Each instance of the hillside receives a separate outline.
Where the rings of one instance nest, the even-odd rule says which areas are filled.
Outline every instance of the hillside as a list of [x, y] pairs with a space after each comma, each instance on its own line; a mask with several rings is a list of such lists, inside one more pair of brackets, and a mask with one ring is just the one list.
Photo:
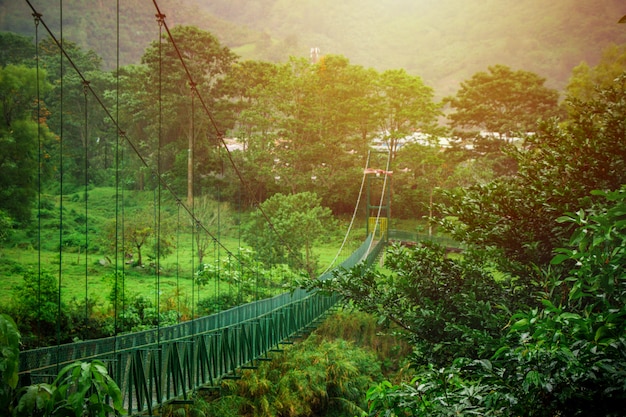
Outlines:
[[620, 17], [626, 14], [626, 4], [621, 0], [601, 0], [597, 1], [561, 0], [550, 2], [543, 0], [393, 0], [382, 2], [374, 0], [344, 0], [340, 1], [320, 0], [264, 0], [256, 2], [252, 8], [247, 0], [198, 0], [204, 8], [222, 18], [260, 30], [270, 29], [275, 37], [295, 37], [303, 49], [313, 46], [319, 47], [322, 52], [345, 55], [354, 63], [379, 69], [404, 67], [410, 73], [422, 76], [427, 83], [435, 87], [439, 95], [454, 93], [461, 81], [493, 64], [505, 64], [513, 68], [533, 71], [548, 79], [548, 85], [560, 89], [564, 87], [573, 67], [584, 61], [593, 65], [598, 60], [601, 50], [609, 44], [626, 42], [626, 26], [616, 24]]
[[[379, 69], [404, 68], [411, 74], [419, 75], [436, 90], [437, 96], [453, 94], [463, 80], [493, 64], [504, 64], [513, 68], [533, 71], [546, 78], [549, 86], [560, 89], [564, 87], [573, 67], [584, 61], [592, 65], [596, 63], [603, 48], [612, 43], [626, 43], [626, 25], [616, 24], [626, 11], [622, 0], [601, 0], [597, 1], [561, 0], [550, 2], [543, 0], [512, 1], [508, 0], [351, 0], [332, 1], [325, 0], [162, 0], [157, 2], [169, 25], [190, 24], [212, 32], [225, 44], [245, 59], [285, 60], [288, 55], [307, 56], [311, 47], [319, 47], [323, 54], [339, 54], [348, 57], [352, 63]], [[116, 59], [116, 0], [64, 0], [64, 37], [94, 50], [103, 57], [106, 68], [114, 68]], [[128, 0], [120, 2], [120, 61], [121, 65], [138, 62], [147, 45], [159, 35], [153, 2], [146, 0]], [[34, 27], [30, 9], [24, 0], [0, 0], [0, 29], [34, 36]], [[59, 2], [31, 1], [53, 29], [58, 31]]]
[[[117, 53], [117, 0], [64, 0], [63, 5], [63, 37], [75, 42], [83, 48], [93, 50], [102, 57], [105, 70], [116, 67]], [[120, 65], [138, 64], [149, 43], [158, 39], [159, 27], [155, 16], [156, 10], [152, 1], [146, 0], [119, 0], [120, 10], [119, 26], [120, 30]], [[193, 0], [180, 1], [172, 0], [159, 0], [158, 4], [170, 28], [182, 24], [196, 26], [212, 32], [219, 37], [220, 41], [231, 48], [254, 42], [260, 35], [242, 26], [216, 17], [198, 8]], [[32, 11], [25, 0], [0, 0], [0, 30], [14, 32], [34, 38], [35, 28]], [[32, 0], [30, 2], [38, 12], [43, 14], [43, 19], [47, 26], [59, 37], [60, 31], [60, 13], [58, 1]], [[40, 37], [45, 35], [45, 29], [40, 28]]]

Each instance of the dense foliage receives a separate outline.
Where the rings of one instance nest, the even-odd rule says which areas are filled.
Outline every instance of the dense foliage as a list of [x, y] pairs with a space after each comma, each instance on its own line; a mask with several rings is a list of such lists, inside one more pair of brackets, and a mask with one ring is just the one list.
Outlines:
[[244, 230], [244, 238], [260, 257], [267, 266], [275, 264], [286, 264], [296, 269], [304, 269], [310, 277], [314, 277], [317, 270], [317, 261], [313, 253], [314, 244], [322, 239], [329, 230], [333, 230], [333, 220], [330, 210], [320, 205], [321, 199], [312, 193], [301, 193], [289, 195], [277, 194], [262, 203], [259, 209], [253, 212], [249, 221]]
[[108, 374], [104, 363], [96, 360], [90, 363], [76, 362], [64, 367], [51, 384], [44, 383], [18, 387], [19, 347], [21, 337], [16, 325], [9, 316], [0, 315], [0, 411], [3, 416], [25, 417], [30, 416], [50, 417], [73, 416], [105, 417], [112, 413], [119, 414], [123, 412], [122, 395], [119, 388]]
[[626, 182], [626, 155], [623, 142], [626, 131], [626, 91], [623, 86], [626, 79], [622, 75], [610, 87], [597, 92], [598, 96], [589, 101], [571, 100], [569, 104], [572, 116], [563, 124], [555, 120], [544, 122], [535, 134], [527, 138], [522, 149], [509, 149], [510, 154], [518, 162], [518, 174], [512, 177], [499, 178], [487, 184], [456, 190], [448, 194], [448, 204], [441, 208], [444, 213], [458, 221], [443, 223], [457, 239], [485, 248], [495, 248], [502, 251], [512, 266], [503, 267], [514, 272], [517, 264], [521, 267], [534, 264], [544, 265], [551, 259], [553, 249], [566, 242], [570, 229], [557, 224], [555, 220], [564, 213], [590, 207], [597, 198], [590, 194], [592, 190], [615, 190]]
[[[380, 382], [374, 357], [342, 342], [320, 342], [321, 351], [306, 351], [254, 373], [244, 383], [227, 386], [238, 395], [237, 408], [247, 415], [306, 415], [367, 407], [359, 390], [375, 381], [367, 396], [370, 415], [619, 415], [624, 389], [626, 293], [624, 268], [626, 184], [626, 75], [618, 75], [623, 53], [617, 48], [609, 50], [598, 68], [577, 67], [568, 89], [570, 96], [557, 120], [556, 94], [538, 75], [497, 65], [463, 83], [456, 96], [447, 100], [455, 111], [448, 116], [459, 137], [464, 130], [489, 130], [470, 146], [448, 146], [445, 129], [436, 123], [443, 113], [432, 88], [405, 70], [375, 70], [352, 64], [345, 56], [327, 54], [315, 62], [293, 57], [282, 63], [241, 61], [213, 35], [190, 25], [172, 28], [177, 48], [168, 36], [150, 43], [140, 63], [103, 72], [101, 57], [68, 40], [63, 43], [67, 57], [61, 57], [56, 42], [46, 37], [33, 49], [1, 54], [0, 83], [0, 238], [4, 245], [55, 254], [47, 262], [59, 268], [58, 280], [37, 261], [38, 271], [4, 258], [2, 269], [24, 280], [13, 287], [12, 305], [1, 307], [15, 313], [25, 346], [100, 336], [170, 324], [284, 290], [300, 271], [313, 278], [318, 271], [313, 246], [332, 229], [331, 214], [350, 214], [359, 195], [358, 180], [374, 146], [390, 150], [395, 164], [394, 190], [401, 206], [393, 211], [407, 217], [428, 216], [470, 249], [456, 257], [437, 245], [420, 244], [411, 249], [393, 245], [386, 255], [385, 269], [340, 271], [329, 281], [306, 280], [311, 287], [337, 291], [359, 308], [377, 314], [397, 326], [412, 349], [413, 380]], [[119, 409], [118, 395], [102, 364], [74, 364], [63, 370], [53, 385], [29, 388], [18, 403], [14, 402], [16, 333], [7, 319], [1, 321], [3, 341], [1, 405], [10, 402], [23, 414], [100, 414]], [[214, 243], [214, 260], [206, 259], [221, 210], [237, 206], [240, 212], [259, 207], [242, 222], [243, 238], [254, 251], [221, 252]], [[84, 300], [67, 303], [60, 296], [69, 253], [84, 280]], [[191, 261], [162, 262], [177, 248], [184, 227], [189, 230]], [[108, 271], [106, 300], [90, 298], [88, 285], [95, 272]], [[179, 284], [181, 265], [187, 269], [192, 301], [181, 308]], [[102, 212], [94, 214], [92, 197], [107, 186], [115, 189]], [[131, 274], [149, 295], [131, 293], [123, 284]], [[29, 44], [24, 38], [2, 35], [1, 44], [13, 48]], [[160, 282], [165, 276], [175, 290], [164, 295]], [[113, 408], [96, 397], [112, 396]], [[531, 134], [513, 142], [517, 131]], [[129, 131], [118, 131], [118, 121]]]
[[564, 415], [618, 416], [625, 398], [623, 365], [626, 360], [626, 284], [624, 270], [624, 249], [626, 245], [626, 188], [611, 193], [593, 193], [605, 200], [590, 209], [560, 217], [557, 221], [577, 226], [567, 246], [558, 250], [551, 267], [544, 272], [541, 290], [525, 298], [508, 289], [512, 283], [493, 280], [486, 271], [485, 264], [470, 256], [458, 261], [443, 258], [441, 249], [426, 246], [413, 249], [397, 249], [388, 254], [386, 266], [391, 272], [387, 275], [355, 270], [337, 275], [334, 281], [325, 283], [323, 287], [336, 289], [363, 309], [376, 311], [381, 316], [400, 324], [414, 349], [412, 359], [417, 375], [410, 381], [398, 384], [384, 382], [372, 387], [368, 394], [371, 415], [421, 416], [466, 414], [551, 416]]
[[415, 378], [397, 385], [386, 381], [371, 388], [368, 394], [371, 415], [455, 415], [459, 414], [551, 416], [560, 415], [620, 416], [626, 393], [623, 382], [626, 352], [624, 251], [626, 247], [626, 189], [624, 185], [624, 104], [626, 100], [621, 76], [609, 87], [599, 91], [588, 102], [570, 101], [575, 117], [562, 124], [549, 123], [525, 142], [525, 146], [513, 153], [519, 164], [519, 174], [457, 192], [442, 211], [455, 216], [444, 223], [471, 247], [460, 259], [446, 259], [443, 249], [422, 245], [412, 249], [396, 248], [389, 251], [385, 264], [389, 272], [373, 272], [356, 269], [337, 274], [334, 280], [313, 285], [339, 291], [358, 306], [400, 324], [414, 349]]
[[233, 416], [288, 416], [295, 417], [318, 416], [365, 416], [367, 405], [364, 393], [364, 388], [381, 381], [384, 373], [397, 370], [404, 365], [404, 356], [407, 352], [407, 345], [398, 343], [397, 339], [391, 335], [390, 328], [379, 325], [375, 316], [352, 309], [342, 309], [330, 315], [309, 337], [290, 345], [283, 345], [284, 351], [271, 353], [261, 361], [257, 361], [258, 369], [243, 371], [241, 379], [222, 381], [220, 392], [211, 395], [199, 394], [190, 413], [201, 411], [206, 415]]

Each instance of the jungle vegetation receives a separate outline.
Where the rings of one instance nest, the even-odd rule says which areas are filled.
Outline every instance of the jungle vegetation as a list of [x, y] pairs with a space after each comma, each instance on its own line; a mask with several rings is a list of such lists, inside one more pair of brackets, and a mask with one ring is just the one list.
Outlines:
[[[378, 315], [411, 349], [405, 356], [411, 370], [383, 380], [369, 353], [355, 350], [350, 358], [343, 356], [349, 347], [339, 340], [302, 342], [304, 352], [251, 376], [247, 386], [230, 386], [244, 415], [310, 415], [329, 408], [336, 394], [354, 411], [375, 415], [619, 415], [625, 396], [625, 249], [626, 96], [622, 46], [608, 47], [598, 66], [578, 65], [564, 91], [565, 101], [539, 75], [501, 65], [488, 66], [463, 83], [457, 93], [437, 102], [433, 87], [403, 69], [379, 70], [352, 64], [346, 56], [327, 54], [315, 64], [297, 56], [278, 63], [240, 59], [212, 34], [192, 26], [175, 26], [173, 34], [196, 76], [195, 90], [206, 99], [214, 117], [209, 119], [196, 105], [170, 40], [151, 43], [138, 62], [105, 71], [100, 56], [68, 40], [65, 47], [93, 90], [109, 107], [119, 109], [119, 122], [126, 127], [124, 141], [79, 77], [60, 64], [55, 44], [44, 36], [26, 55], [21, 48], [4, 55], [0, 76], [0, 196], [1, 267], [14, 301], [3, 300], [2, 310], [12, 315], [29, 346], [56, 341], [60, 335], [46, 334], [42, 323], [62, 323], [64, 341], [136, 330], [159, 323], [171, 323], [300, 285], [341, 292], [347, 304]], [[388, 149], [394, 173], [394, 217], [417, 220], [466, 244], [463, 256], [449, 257], [444, 248], [425, 242], [412, 248], [391, 246], [382, 269], [341, 271], [324, 284], [309, 278], [318, 269], [313, 251], [332, 240], [330, 214], [340, 219], [353, 211], [365, 160], [374, 143]], [[145, 286], [157, 270], [175, 282], [184, 246], [188, 280], [211, 294], [205, 301], [180, 309], [181, 292], [128, 294], [118, 286], [119, 264], [130, 265], [124, 272]], [[221, 216], [202, 218], [202, 231], [232, 239], [228, 245], [263, 271], [268, 281], [259, 285], [213, 245], [197, 240], [197, 225], [178, 221], [185, 199]], [[308, 407], [276, 409], [297, 392], [279, 389], [290, 380], [271, 379], [279, 372], [286, 378], [302, 377], [288, 373], [303, 361], [329, 361], [306, 347], [314, 342], [346, 367], [311, 371], [312, 397], [296, 398]], [[76, 263], [79, 278], [98, 277], [110, 291], [107, 299], [89, 297], [87, 286], [69, 284], [78, 295], [72, 300], [61, 300], [53, 270], [70, 271], [63, 260]], [[260, 206], [291, 233], [300, 225], [321, 233], [291, 242], [294, 252], [285, 251], [283, 239], [259, 239]], [[2, 45], [29, 45], [23, 37], [2, 32]], [[42, 254], [53, 268], [36, 273], [34, 255]], [[124, 231], [110, 223], [123, 213]], [[225, 153], [225, 137], [239, 147]], [[279, 259], [283, 266], [266, 265], [267, 257]], [[124, 320], [111, 320], [111, 311], [119, 311]], [[539, 111], [528, 118], [525, 103]], [[450, 125], [439, 123], [447, 114]]]

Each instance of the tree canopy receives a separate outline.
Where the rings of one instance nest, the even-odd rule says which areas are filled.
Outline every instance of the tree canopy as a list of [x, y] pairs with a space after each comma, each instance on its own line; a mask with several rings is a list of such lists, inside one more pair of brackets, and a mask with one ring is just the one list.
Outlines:
[[276, 194], [261, 204], [259, 209], [253, 213], [244, 230], [244, 240], [256, 251], [261, 261], [267, 265], [285, 263], [297, 270], [304, 270], [309, 276], [313, 277], [317, 268], [316, 258], [313, 252], [313, 245], [324, 237], [331, 229], [332, 219], [330, 210], [320, 205], [322, 199], [310, 192], [288, 195]]
[[558, 91], [544, 87], [545, 80], [534, 73], [521, 70], [515, 71], [504, 65], [489, 66], [487, 73], [482, 71], [475, 74], [468, 80], [461, 83], [461, 87], [454, 97], [450, 97], [446, 99], [453, 111], [448, 116], [451, 126], [455, 129], [455, 133], [462, 136], [464, 131], [484, 131], [490, 134], [495, 134], [500, 138], [509, 138], [517, 136], [519, 132], [523, 133], [535, 131], [537, 120], [546, 119], [556, 114], [558, 99]]
[[[48, 144], [53, 140], [46, 124], [46, 108], [41, 99], [50, 86], [45, 80], [46, 71], [41, 71], [38, 81], [36, 69], [20, 65], [10, 64], [0, 69], [0, 211], [4, 210], [14, 221], [27, 222], [31, 217], [31, 209], [38, 191], [38, 176], [40, 172], [47, 173], [45, 167], [40, 171], [38, 167], [44, 163], [46, 156], [39, 153], [41, 148], [44, 153], [43, 144]], [[39, 103], [40, 112], [38, 115], [37, 106], [33, 107], [33, 103]]]
[[441, 208], [454, 235], [469, 245], [462, 257], [446, 257], [445, 249], [424, 241], [413, 248], [394, 246], [387, 253], [384, 270], [369, 270], [361, 264], [350, 271], [336, 271], [332, 279], [310, 283], [309, 287], [338, 291], [348, 301], [395, 324], [416, 352], [410, 359], [416, 372], [411, 380], [397, 385], [387, 380], [368, 390], [370, 415], [501, 415], [504, 409], [505, 415], [619, 415], [626, 393], [623, 383], [625, 316], [624, 254], [626, 189], [624, 141], [626, 135], [624, 73], [615, 83], [599, 92], [596, 98], [583, 103], [573, 99], [571, 118], [565, 123], [545, 122], [514, 155], [520, 166], [517, 174], [451, 193]]
[[503, 250], [509, 260], [520, 261], [527, 265], [533, 263], [544, 265], [550, 260], [553, 249], [567, 238], [569, 232], [555, 223], [556, 218], [567, 212], [590, 207], [594, 199], [590, 195], [592, 190], [615, 190], [626, 181], [626, 155], [623, 145], [623, 139], [626, 134], [626, 125], [624, 120], [626, 97], [623, 77], [603, 91], [597, 99], [584, 103], [571, 101], [572, 115], [567, 124], [561, 125], [555, 120], [548, 121], [539, 126], [535, 134], [527, 138], [523, 149], [511, 152], [520, 167], [515, 177], [497, 179], [488, 184], [478, 185], [450, 193], [449, 205], [441, 208], [445, 213], [458, 219], [458, 223], [445, 223], [456, 238], [485, 247], [493, 247]]

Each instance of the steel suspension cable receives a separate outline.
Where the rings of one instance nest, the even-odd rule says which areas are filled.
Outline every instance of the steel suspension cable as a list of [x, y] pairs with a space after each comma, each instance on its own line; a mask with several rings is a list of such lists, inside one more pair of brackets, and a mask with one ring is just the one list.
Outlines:
[[[380, 216], [382, 209], [382, 205], [384, 201], [386, 191], [387, 183], [388, 176], [391, 159], [391, 150], [389, 150], [387, 158], [387, 162], [383, 181], [383, 185], [377, 213], [376, 220], [373, 233], [375, 234], [377, 228], [379, 224]], [[374, 239], [372, 238], [369, 245], [368, 249], [366, 253], [370, 252], [374, 242]]]
[[194, 312], [195, 314], [195, 287], [196, 283], [195, 276], [195, 241], [196, 237], [195, 210], [195, 171], [193, 167], [195, 164], [195, 106], [196, 86], [194, 83], [190, 83], [191, 101], [191, 120], [190, 133], [188, 163], [191, 167], [191, 184], [188, 184], [188, 197], [191, 213], [191, 268], [192, 298], [192, 313], [191, 311], [192, 326], [191, 333], [195, 334], [194, 324], [193, 319], [195, 319]]
[[37, 13], [33, 13], [35, 25], [36, 66], [36, 72], [37, 120], [38, 165], [37, 184], [38, 182], [38, 196], [37, 200], [38, 224], [37, 245], [38, 249], [37, 258], [38, 256], [37, 281], [37, 334], [37, 347], [41, 342], [41, 280], [41, 246], [42, 240], [41, 236], [42, 230], [41, 202], [42, 186], [42, 177], [41, 173], [42, 167], [42, 160], [41, 115], [41, 102], [40, 79], [39, 32], [39, 26], [41, 15]]
[[[157, 225], [156, 226], [156, 257], [155, 261], [156, 267], [156, 299], [157, 321], [157, 346], [160, 345], [160, 270], [161, 244], [161, 180], [157, 181], [157, 203], [155, 208]], [[165, 15], [158, 14], [156, 17], [159, 25], [159, 66], [158, 89], [158, 136], [157, 159], [157, 169], [158, 179], [162, 178], [162, 163], [161, 159], [162, 141], [162, 127], [163, 123], [162, 119], [162, 82], [163, 68], [162, 61], [162, 31]]]
[[[192, 198], [189, 209], [191, 210], [191, 321], [191, 334], [195, 334], [195, 330], [194, 326], [196, 299], [195, 300], [196, 290], [195, 267], [196, 247], [195, 249], [197, 227], [196, 224], [196, 199]], [[191, 165], [195, 166], [195, 152], [196, 124], [196, 86], [193, 82], [188, 85], [191, 89], [191, 130], [190, 134], [192, 139], [190, 142], [191, 146], [190, 153]], [[196, 179], [192, 177], [191, 184], [192, 189]], [[192, 190], [192, 197], [194, 193]]]
[[369, 166], [371, 152], [368, 151], [364, 170], [360, 187], [359, 192], [351, 220], [341, 245], [337, 253], [334, 258], [329, 265], [324, 271], [322, 275], [328, 272], [334, 265], [341, 253], [347, 241], [357, 215], [364, 187], [365, 181], [367, 175], [366, 171]]
[[[230, 163], [242, 184], [244, 185], [251, 196], [255, 196], [248, 182], [244, 180], [243, 175], [237, 166], [231, 152], [228, 148], [223, 133], [219, 128], [216, 121], [208, 107], [202, 95], [198, 93], [198, 98], [205, 113], [209, 119], [212, 126], [220, 142], [226, 151]], [[187, 65], [184, 60], [182, 55], [167, 24], [164, 20], [165, 16], [159, 8], [157, 0], [152, 0], [158, 15], [163, 17], [163, 25], [165, 29], [186, 74], [191, 84], [196, 84]], [[289, 245], [285, 241], [283, 236], [279, 234], [276, 228], [256, 197], [254, 197], [255, 205], [268, 224], [270, 228], [283, 244], [287, 250], [295, 259], [299, 259]], [[228, 249], [218, 241], [218, 242], [224, 249]]]
[[177, 308], [177, 323], [180, 323], [181, 314], [180, 305], [180, 258], [179, 254], [180, 242], [180, 204], [181, 203], [177, 202], [177, 215], [176, 238], [176, 286]]
[[[88, 100], [87, 98], [89, 81], [83, 81], [84, 105], [84, 172], [84, 200], [85, 222], [84, 232], [85, 234], [85, 269], [84, 267], [85, 275], [85, 324], [87, 324], [88, 318], [88, 264], [89, 234], [88, 227], [89, 223], [88, 218], [88, 172], [89, 168], [88, 153], [88, 132]], [[84, 331], [87, 331], [87, 326], [85, 326]]]
[[[115, 230], [114, 234], [115, 238], [114, 245], [115, 256], [114, 261], [114, 293], [113, 300], [114, 304], [113, 308], [114, 312], [114, 337], [117, 337], [118, 329], [118, 291], [119, 285], [118, 281], [119, 269], [119, 184], [120, 180], [119, 175], [119, 146], [120, 138], [119, 131], [116, 131], [115, 152]], [[120, 8], [119, 0], [116, 0], [116, 69], [115, 116], [116, 122], [119, 122], [119, 78], [120, 62], [119, 58], [120, 52]], [[117, 351], [117, 342], [114, 342], [114, 350]]]
[[[57, 348], [60, 348], [61, 342], [61, 315], [62, 311], [61, 306], [62, 287], [63, 259], [63, 175], [64, 171], [63, 166], [63, 132], [63, 116], [64, 112], [63, 105], [64, 99], [63, 92], [64, 86], [63, 77], [64, 67], [63, 62], [64, 58], [63, 47], [63, 0], [59, 0], [60, 8], [60, 40], [59, 44], [60, 52], [60, 108], [59, 147], [59, 263], [58, 276], [57, 321], [56, 325], [57, 335]], [[60, 360], [59, 355], [57, 355], [57, 373], [59, 372]]]

